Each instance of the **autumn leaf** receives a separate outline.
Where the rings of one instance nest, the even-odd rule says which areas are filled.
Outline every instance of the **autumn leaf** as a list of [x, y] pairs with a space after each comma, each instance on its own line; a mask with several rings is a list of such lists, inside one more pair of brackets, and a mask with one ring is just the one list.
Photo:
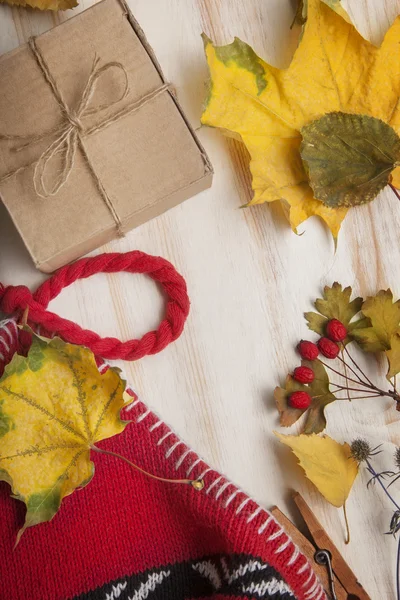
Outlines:
[[396, 333], [391, 337], [390, 344], [390, 349], [386, 350], [385, 353], [389, 363], [389, 367], [387, 375], [387, 379], [389, 380], [395, 376], [400, 372], [400, 333]]
[[[311, 362], [303, 360], [302, 365], [313, 369], [315, 376], [314, 381], [310, 384], [306, 386], [295, 381], [291, 375], [287, 377], [284, 388], [276, 387], [274, 394], [275, 400], [280, 416], [280, 425], [286, 427], [292, 426], [306, 411], [307, 414], [303, 430], [305, 434], [318, 433], [322, 432], [326, 427], [326, 421], [325, 410], [327, 406], [336, 400], [335, 396], [330, 392], [329, 385], [329, 378], [324, 366], [319, 360]], [[312, 401], [311, 406], [305, 411], [300, 410], [290, 407], [289, 400], [290, 394], [300, 390], [305, 391], [310, 394]]]
[[[307, 18], [308, 6], [308, 0], [299, 0], [298, 8], [296, 13], [295, 20], [296, 23], [302, 25], [306, 22]], [[346, 21], [350, 22], [350, 18], [344, 9], [341, 4], [341, 0], [323, 0], [329, 7], [343, 17]]]
[[[309, 329], [315, 332], [321, 336], [325, 335], [326, 326], [329, 320], [336, 319], [343, 323], [350, 334], [358, 328], [367, 326], [368, 322], [366, 318], [362, 318], [353, 320], [361, 310], [363, 300], [360, 296], [351, 300], [352, 288], [349, 286], [343, 289], [342, 285], [335, 281], [331, 287], [325, 285], [322, 298], [318, 299], [313, 303], [318, 312], [308, 312], [304, 313]], [[345, 339], [345, 344], [350, 343], [351, 337]]]
[[26, 528], [52, 519], [59, 509], [63, 498], [89, 483], [94, 474], [94, 466], [90, 458], [90, 452], [96, 442], [121, 433], [128, 423], [120, 420], [120, 410], [133, 399], [124, 394], [125, 382], [121, 378], [117, 369], [110, 368], [103, 374], [99, 374], [93, 354], [86, 348], [67, 344], [56, 338], [48, 343], [34, 335], [32, 345], [27, 357], [16, 355], [7, 367], [0, 382], [0, 479], [10, 483], [13, 496], [25, 503], [27, 508], [25, 523], [18, 535], [17, 542]]
[[376, 296], [367, 298], [362, 307], [362, 313], [368, 320], [368, 326], [356, 330], [352, 332], [352, 336], [358, 343], [364, 352], [376, 352], [390, 350], [392, 338], [399, 330], [400, 322], [400, 300], [393, 302], [393, 295], [391, 290], [381, 290]]
[[75, 0], [0, 0], [0, 3], [8, 3], [9, 5], [26, 7], [27, 6], [38, 9], [43, 10], [50, 10], [55, 11], [72, 9], [78, 5], [78, 2]]
[[391, 180], [391, 174], [396, 167], [400, 165], [400, 139], [394, 129], [379, 119], [364, 115], [335, 112], [323, 116], [301, 129], [303, 139], [300, 150], [301, 156], [306, 165], [310, 183], [315, 196], [330, 208], [351, 207], [367, 203], [375, 199]]
[[[366, 41], [346, 19], [337, 1], [308, 0], [302, 4], [307, 18], [301, 40], [289, 68], [282, 70], [273, 67], [257, 56], [250, 46], [238, 39], [226, 46], [215, 47], [209, 38], [204, 37], [205, 51], [210, 71], [211, 87], [202, 119], [203, 124], [219, 128], [243, 141], [250, 153], [254, 196], [249, 205], [280, 201], [294, 231], [310, 216], [317, 215], [327, 224], [335, 238], [346, 215], [353, 185], [352, 204], [370, 201], [390, 177], [394, 185], [400, 185], [397, 149], [397, 135], [400, 131], [400, 64], [397, 58], [397, 49], [400, 42], [400, 19], [396, 19], [379, 49]], [[348, 141], [348, 133], [343, 138], [343, 129], [352, 130], [350, 125], [362, 117], [348, 152], [357, 159], [345, 175], [342, 191], [339, 180], [344, 168], [336, 156], [334, 163], [326, 154], [327, 138], [320, 130], [320, 139], [313, 155], [314, 162], [319, 155], [318, 167], [326, 172], [323, 179], [316, 181], [315, 169], [301, 157], [302, 132], [315, 131], [325, 123], [320, 119], [331, 113], [341, 113], [328, 137], [344, 147]], [[378, 127], [385, 129], [384, 140], [388, 137], [394, 140], [388, 154], [381, 146], [370, 154]], [[361, 182], [354, 201], [354, 190], [361, 178]], [[372, 172], [378, 175], [379, 185], [372, 176]], [[331, 184], [334, 188], [331, 194], [328, 189]], [[325, 192], [319, 197], [321, 186]], [[319, 195], [314, 194], [312, 185]], [[368, 165], [367, 172], [362, 171]]]
[[284, 435], [274, 432], [281, 442], [290, 447], [298, 459], [300, 464], [309, 480], [314, 484], [327, 501], [338, 508], [344, 506], [358, 473], [358, 463], [352, 458], [350, 446], [346, 443], [340, 444], [328, 436], [308, 435], [295, 436], [291, 435]]

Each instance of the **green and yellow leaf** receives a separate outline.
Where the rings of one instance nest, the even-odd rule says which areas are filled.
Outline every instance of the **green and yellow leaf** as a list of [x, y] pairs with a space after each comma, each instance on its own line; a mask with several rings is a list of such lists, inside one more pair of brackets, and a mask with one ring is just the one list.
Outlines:
[[121, 433], [127, 424], [120, 419], [120, 410], [132, 400], [124, 395], [125, 383], [121, 378], [117, 369], [110, 369], [103, 374], [99, 373], [93, 354], [86, 348], [67, 344], [56, 338], [48, 343], [37, 336], [33, 336], [32, 346], [26, 358], [16, 355], [7, 367], [0, 381], [0, 479], [9, 483], [14, 496], [25, 503], [27, 508], [25, 523], [18, 535], [18, 540], [26, 528], [52, 519], [60, 507], [62, 500], [76, 489], [85, 486], [93, 476], [94, 468], [89, 452], [96, 442]]
[[328, 502], [337, 507], [344, 506], [358, 473], [358, 463], [352, 458], [350, 446], [346, 443], [340, 444], [328, 436], [308, 435], [293, 436], [280, 434], [275, 432], [275, 434], [281, 442], [290, 447], [298, 459], [300, 464], [309, 480], [313, 483]]

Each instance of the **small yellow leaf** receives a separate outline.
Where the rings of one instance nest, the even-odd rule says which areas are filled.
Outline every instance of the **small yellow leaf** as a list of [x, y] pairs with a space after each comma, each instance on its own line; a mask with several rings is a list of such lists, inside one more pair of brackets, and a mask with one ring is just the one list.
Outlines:
[[42, 10], [50, 10], [55, 11], [72, 9], [78, 5], [78, 2], [75, 0], [0, 0], [0, 3], [7, 3], [13, 6], [19, 6], [36, 8]]
[[358, 473], [358, 464], [351, 456], [350, 446], [346, 443], [340, 444], [328, 436], [321, 437], [315, 434], [295, 436], [291, 435], [284, 435], [274, 432], [280, 441], [291, 448], [298, 459], [300, 465], [305, 471], [306, 475], [328, 502], [337, 507], [342, 507], [345, 503]]
[[127, 423], [120, 419], [120, 410], [129, 403], [124, 395], [125, 383], [121, 378], [117, 369], [110, 369], [103, 374], [99, 373], [93, 354], [86, 348], [67, 344], [56, 338], [48, 343], [35, 335], [27, 358], [15, 354], [0, 380], [0, 478], [11, 485], [13, 495], [27, 505], [26, 519], [23, 529], [19, 532], [18, 539], [26, 528], [52, 519], [58, 510], [63, 498], [90, 481], [94, 472], [94, 466], [90, 459], [90, 449], [98, 441], [122, 433]]

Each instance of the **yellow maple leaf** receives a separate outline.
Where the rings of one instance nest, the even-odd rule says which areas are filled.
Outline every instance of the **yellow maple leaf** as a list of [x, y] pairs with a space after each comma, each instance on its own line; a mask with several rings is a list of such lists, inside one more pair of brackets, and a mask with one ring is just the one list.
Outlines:
[[317, 488], [327, 501], [336, 507], [344, 506], [358, 473], [358, 463], [352, 458], [350, 446], [346, 443], [340, 444], [328, 436], [321, 437], [316, 434], [295, 436], [291, 435], [284, 435], [274, 432], [280, 441], [291, 448], [298, 459], [308, 478]]
[[[203, 36], [211, 80], [210, 90], [202, 118], [202, 124], [220, 128], [241, 139], [249, 150], [254, 196], [249, 205], [281, 200], [293, 230], [310, 216], [317, 215], [326, 223], [336, 238], [349, 206], [369, 201], [389, 182], [400, 186], [400, 140], [397, 135], [400, 131], [400, 63], [397, 57], [397, 49], [400, 42], [400, 18], [396, 20], [388, 32], [380, 48], [375, 47], [358, 33], [337, 0], [306, 0], [303, 9], [307, 15], [302, 37], [289, 68], [281, 70], [273, 67], [257, 56], [251, 47], [237, 38], [229, 45], [217, 47], [207, 37]], [[306, 133], [312, 136], [321, 132], [323, 152], [332, 144], [319, 129], [319, 122], [326, 115], [325, 126], [330, 126], [330, 116], [339, 121], [340, 135], [335, 136], [334, 128], [331, 136], [336, 145], [329, 156], [325, 155], [318, 161], [308, 153], [308, 160], [302, 159], [302, 140]], [[315, 196], [315, 181], [321, 179], [321, 168], [327, 169], [324, 185], [331, 193], [332, 169], [328, 174], [328, 164], [334, 164], [336, 192], [327, 199]], [[367, 148], [353, 147], [354, 131], [363, 139], [368, 136]], [[346, 181], [346, 193], [336, 193], [342, 179]], [[342, 172], [350, 163], [356, 169], [351, 174]], [[366, 189], [372, 181], [376, 185], [367, 194]], [[306, 150], [312, 149], [313, 143], [309, 137]], [[384, 150], [390, 137], [390, 151]], [[353, 155], [359, 156], [356, 167]], [[375, 141], [383, 137], [381, 146]], [[371, 149], [376, 153], [369, 157]]]
[[117, 369], [110, 368], [103, 374], [99, 373], [93, 355], [88, 349], [65, 343], [56, 338], [48, 343], [35, 335], [27, 358], [15, 355], [0, 381], [0, 479], [10, 483], [14, 497], [25, 502], [27, 509], [25, 523], [18, 535], [17, 542], [26, 528], [52, 519], [58, 510], [63, 498], [91, 481], [95, 467], [90, 459], [90, 452], [97, 442], [123, 432], [127, 422], [120, 420], [120, 410], [133, 400], [124, 393], [126, 383], [121, 378]]
[[72, 9], [78, 5], [78, 2], [75, 0], [0, 0], [0, 3], [8, 3], [9, 5], [36, 8], [42, 10], [50, 10], [55, 11]]

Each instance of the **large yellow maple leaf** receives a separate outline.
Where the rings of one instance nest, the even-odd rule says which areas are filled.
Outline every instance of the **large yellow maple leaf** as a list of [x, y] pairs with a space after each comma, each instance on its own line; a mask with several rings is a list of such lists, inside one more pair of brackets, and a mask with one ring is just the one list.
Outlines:
[[103, 374], [99, 373], [93, 354], [86, 348], [65, 343], [57, 338], [47, 342], [34, 335], [32, 345], [27, 358], [16, 354], [0, 379], [0, 480], [9, 483], [14, 497], [24, 502], [27, 508], [25, 523], [18, 535], [17, 542], [28, 527], [51, 520], [58, 510], [64, 498], [90, 482], [94, 473], [94, 465], [90, 458], [91, 450], [99, 450], [95, 443], [123, 432], [128, 422], [120, 420], [120, 410], [133, 400], [124, 393], [126, 382], [121, 378], [118, 369], [110, 368]]
[[[400, 62], [398, 55], [400, 40], [400, 18], [396, 19], [378, 49], [359, 34], [337, 0], [309, 0], [303, 3], [303, 15], [306, 19], [301, 40], [289, 68], [282, 70], [272, 67], [256, 55], [251, 47], [237, 38], [229, 45], [217, 47], [204, 35], [205, 50], [211, 77], [210, 91], [202, 118], [202, 124], [221, 128], [228, 134], [243, 141], [250, 153], [254, 196], [250, 205], [281, 200], [293, 230], [310, 216], [317, 215], [327, 224], [335, 239], [350, 206], [371, 201], [387, 183], [399, 184], [400, 134]], [[315, 156], [319, 151], [314, 141], [315, 137], [332, 155]], [[352, 173], [344, 172], [348, 164], [356, 164]], [[333, 149], [327, 130], [332, 130]], [[352, 140], [358, 136], [358, 140], [352, 148]], [[368, 144], [368, 150], [363, 149], [362, 144]], [[368, 154], [373, 148], [374, 156]]]

